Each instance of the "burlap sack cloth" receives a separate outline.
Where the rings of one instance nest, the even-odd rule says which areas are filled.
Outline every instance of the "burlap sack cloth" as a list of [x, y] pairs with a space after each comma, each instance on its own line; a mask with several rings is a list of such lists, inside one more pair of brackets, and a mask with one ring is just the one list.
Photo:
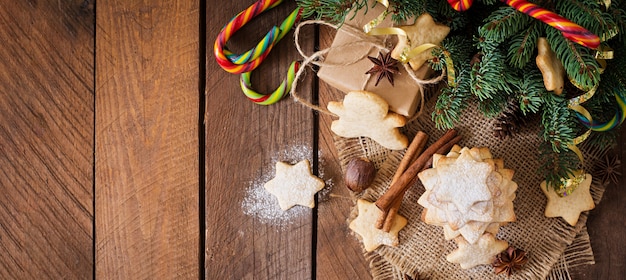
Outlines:
[[[508, 241], [509, 245], [525, 250], [529, 255], [529, 261], [521, 271], [517, 271], [509, 279], [570, 279], [568, 268], [578, 265], [594, 263], [593, 255], [585, 225], [587, 218], [587, 213], [582, 214], [577, 225], [573, 228], [560, 218], [545, 218], [544, 211], [547, 200], [540, 189], [540, 183], [544, 180], [538, 172], [540, 164], [538, 157], [538, 147], [540, 143], [538, 122], [529, 123], [513, 136], [502, 141], [493, 135], [493, 120], [486, 118], [471, 105], [465, 112], [456, 128], [463, 137], [459, 145], [470, 147], [489, 147], [494, 157], [503, 159], [506, 168], [515, 170], [514, 180], [518, 185], [517, 194], [514, 205], [517, 221], [502, 227], [496, 238]], [[405, 275], [415, 279], [508, 279], [504, 274], [496, 276], [491, 265], [482, 265], [465, 271], [457, 264], [447, 262], [445, 256], [456, 248], [454, 241], [445, 241], [441, 227], [426, 224], [419, 219], [423, 208], [416, 202], [424, 190], [420, 182], [406, 193], [399, 214], [407, 218], [409, 223], [399, 234], [400, 243], [398, 247], [381, 246], [377, 250], [364, 254], [370, 262], [372, 276], [376, 279], [406, 279]], [[387, 188], [405, 151], [389, 151], [367, 138], [347, 138], [335, 137], [335, 143], [343, 169], [351, 157], [366, 157], [373, 161], [379, 169], [374, 184], [358, 197], [374, 202]], [[405, 126], [405, 133], [411, 138], [420, 129], [430, 136], [428, 146], [445, 133], [435, 127], [430, 116], [437, 98], [429, 98], [422, 115]], [[583, 143], [582, 147], [585, 153], [585, 170], [589, 170], [607, 151], [588, 149]], [[605, 188], [594, 180], [592, 187], [592, 194], [597, 205]], [[354, 207], [348, 222], [357, 215]]]

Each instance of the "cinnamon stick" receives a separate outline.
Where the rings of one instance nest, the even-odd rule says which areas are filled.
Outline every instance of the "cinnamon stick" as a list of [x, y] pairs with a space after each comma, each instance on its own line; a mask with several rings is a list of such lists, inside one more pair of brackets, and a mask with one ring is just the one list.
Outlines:
[[375, 202], [376, 206], [384, 212], [388, 212], [394, 200], [401, 196], [411, 185], [409, 184], [417, 175], [436, 151], [456, 137], [457, 132], [453, 129], [447, 131], [444, 135], [429, 147], [416, 159], [398, 179], [395, 183], [393, 183], [387, 191]]
[[397, 199], [393, 201], [393, 203], [390, 208], [386, 217], [383, 224], [382, 229], [385, 232], [389, 232], [393, 224], [393, 221], [398, 212], [401, 205], [403, 199], [404, 193], [402, 193]]
[[[407, 168], [416, 158], [422, 151], [426, 145], [428, 139], [428, 135], [422, 131], [418, 131], [417, 133], [408, 147], [392, 179], [391, 184], [393, 184], [404, 172]], [[379, 217], [377, 221], [375, 226], [379, 229], [383, 228], [385, 221], [389, 218], [387, 218], [391, 213], [386, 212], [388, 211], [383, 211]], [[391, 215], [396, 215], [394, 213]]]
[[[404, 194], [406, 190], [401, 193], [397, 199], [393, 201], [393, 203], [390, 208], [383, 224], [382, 230], [386, 232], [390, 231], [393, 221], [400, 207]], [[458, 135], [457, 136], [437, 150], [435, 153], [438, 154], [447, 154], [452, 148], [456, 144], [462, 139], [462, 136]], [[433, 156], [431, 156], [420, 172], [428, 168], [432, 165]], [[407, 186], [412, 186], [416, 184], [418, 178], [416, 175], [410, 182]]]
[[404, 155], [392, 179], [392, 183], [398, 180], [400, 177], [419, 155], [425, 147], [429, 136], [422, 131], [418, 131]]

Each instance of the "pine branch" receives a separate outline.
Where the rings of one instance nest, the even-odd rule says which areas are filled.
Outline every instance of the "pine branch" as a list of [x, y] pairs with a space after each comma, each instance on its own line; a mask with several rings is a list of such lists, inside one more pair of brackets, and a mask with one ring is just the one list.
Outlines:
[[513, 73], [515, 71], [507, 67], [503, 56], [497, 49], [484, 54], [478, 63], [475, 63], [472, 67], [471, 72], [471, 85], [470, 90], [481, 102], [487, 99], [492, 99], [496, 96], [502, 94], [510, 94], [512, 91], [509, 82], [515, 79]]
[[550, 143], [554, 152], [559, 152], [567, 147], [567, 145], [572, 143], [574, 138], [577, 136], [575, 130], [576, 124], [573, 113], [567, 106], [567, 100], [561, 96], [558, 96], [548, 92], [541, 97], [545, 103], [542, 112], [542, 124], [543, 128], [542, 135], [544, 140]]
[[561, 178], [568, 178], [576, 168], [577, 170], [580, 162], [576, 154], [567, 148], [554, 151], [550, 144], [544, 141], [539, 148], [541, 165], [538, 172], [541, 173], [547, 182], [548, 188], [556, 189], [561, 183]]
[[623, 66], [626, 65], [626, 46], [618, 41], [615, 45], [614, 54], [614, 59], [607, 61], [607, 67], [605, 71], [601, 86], [610, 92], [617, 93], [622, 92], [623, 96], [626, 96], [624, 92], [626, 89], [626, 67]]
[[298, 6], [303, 9], [302, 14], [303, 18], [312, 18], [324, 20], [336, 24], [342, 24], [345, 20], [345, 18], [350, 12], [365, 9], [365, 13], [367, 10], [367, 0], [296, 0]]
[[[454, 27], [464, 26], [468, 21], [459, 19], [466, 18], [466, 15], [455, 12], [446, 1], [410, 0], [390, 0], [388, 9], [393, 22], [397, 24], [408, 24], [410, 20], [415, 18], [425, 12], [429, 12], [434, 18], [445, 21]], [[298, 6], [303, 9], [303, 16], [324, 20], [337, 24], [342, 24], [345, 20], [346, 16], [353, 15], [355, 11], [365, 10], [366, 13], [369, 7], [375, 5], [382, 5], [378, 3], [368, 6], [368, 0], [296, 0]]]
[[468, 66], [470, 53], [474, 51], [469, 40], [463, 36], [451, 36], [443, 40], [440, 48], [433, 48], [432, 54], [436, 59], [429, 60], [432, 69], [437, 71], [444, 70], [447, 62], [447, 58], [444, 54], [444, 51], [450, 55], [451, 61], [455, 68], [456, 73], [461, 69]]
[[469, 25], [468, 14], [466, 13], [460, 13], [451, 8], [447, 1], [428, 1], [428, 5], [426, 7], [426, 11], [437, 21], [451, 27], [451, 31], [461, 30], [465, 28]]
[[537, 113], [544, 104], [543, 98], [541, 97], [551, 93], [548, 93], [543, 84], [543, 77], [536, 67], [526, 67], [523, 72], [522, 82], [518, 85], [518, 99], [521, 111], [526, 115], [530, 113]]
[[397, 23], [401, 22], [405, 22], [409, 19], [414, 18], [426, 12], [426, 7], [429, 1], [421, 0], [396, 0], [394, 1], [390, 1], [390, 6], [389, 8], [392, 13], [392, 20]]
[[581, 87], [586, 90], [590, 89], [595, 85], [600, 82], [600, 73], [598, 63], [591, 50], [566, 39], [561, 33], [561, 32], [553, 28], [547, 28], [547, 38], [553, 51], [554, 50], [558, 57], [562, 62], [568, 76], [576, 82]]
[[544, 29], [544, 24], [538, 21], [534, 21], [529, 26], [527, 30], [513, 36], [510, 41], [508, 56], [509, 65], [521, 69], [525, 67], [531, 60], [536, 50], [538, 40]]
[[501, 114], [506, 107], [509, 101], [509, 96], [504, 94], [499, 94], [490, 99], [487, 99], [479, 103], [478, 109], [483, 113], [483, 115], [489, 118], [494, 118]]
[[481, 28], [481, 35], [485, 40], [492, 41], [498, 44], [503, 42], [510, 37], [517, 34], [528, 26], [532, 22], [532, 18], [520, 12], [511, 7], [507, 6], [494, 11], [485, 21], [487, 22]]
[[467, 108], [468, 102], [471, 95], [469, 95], [469, 75], [465, 67], [459, 72], [457, 74], [457, 87], [444, 87], [439, 95], [432, 114], [432, 118], [436, 125], [437, 129], [449, 129], [454, 127], [454, 126], [459, 120], [463, 110]]
[[482, 0], [483, 3], [487, 5], [492, 5], [500, 1], [496, 0]]
[[625, 39], [626, 37], [624, 33], [626, 33], [626, 1], [621, 1], [619, 2], [621, 3], [612, 5], [612, 7], [610, 11], [610, 13], [618, 28], [618, 33], [617, 38], [623, 46], [624, 42], [625, 44]]
[[607, 39], [612, 30], [618, 27], [610, 14], [602, 11], [601, 2], [594, 0], [584, 0], [580, 1], [572, 0], [567, 1], [556, 1], [556, 8], [561, 15], [582, 26], [600, 37], [603, 41]]

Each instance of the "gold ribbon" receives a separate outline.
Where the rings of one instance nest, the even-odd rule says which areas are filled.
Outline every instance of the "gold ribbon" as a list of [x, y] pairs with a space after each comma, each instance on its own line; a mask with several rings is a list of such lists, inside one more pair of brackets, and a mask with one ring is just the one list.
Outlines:
[[[577, 112], [586, 117], [591, 123], [592, 117], [588, 110], [581, 105], [583, 103], [591, 99], [597, 91], [599, 84], [594, 85], [592, 88], [585, 88], [570, 77], [570, 82], [576, 87], [587, 92], [569, 100], [568, 108]], [[605, 45], [601, 45], [596, 52], [595, 57], [601, 67], [597, 70], [602, 74], [606, 68], [606, 59], [613, 59], [614, 54], [613, 49]], [[582, 163], [584, 160], [582, 153], [577, 146], [588, 138], [591, 132], [589, 128], [586, 132], [574, 139], [572, 143], [568, 145], [569, 149], [576, 153]]]
[[[603, 60], [613, 59], [614, 57], [614, 53], [613, 49], [606, 45], [601, 45], [598, 49], [595, 55], [595, 58], [598, 60], [602, 60], [604, 63], [604, 65], [607, 63]], [[605, 66], [604, 67], [603, 65], [602, 70], [604, 70]]]
[[558, 192], [557, 193], [560, 197], [564, 197], [570, 195], [578, 188], [581, 183], [585, 180], [586, 176], [583, 170], [577, 170], [573, 172], [569, 178], [561, 178], [560, 181], [561, 185]]
[[606, 9], [610, 9], [609, 8], [611, 4], [611, 0], [600, 0], [598, 1], [605, 5]]
[[[568, 104], [568, 108], [577, 112], [586, 117], [591, 123], [592, 117], [588, 110], [581, 105], [583, 103], [591, 99], [597, 91], [599, 84], [594, 85], [592, 88], [586, 88], [582, 86], [570, 77], [570, 82], [576, 87], [587, 92], [569, 100]], [[602, 45], [597, 51], [595, 57], [600, 65], [599, 72], [603, 73], [606, 67], [606, 59], [613, 59], [613, 51], [610, 47]], [[584, 162], [584, 158], [581, 151], [577, 146], [588, 138], [592, 129], [588, 129], [585, 133], [575, 138], [572, 143], [566, 146], [578, 156], [581, 162]]]

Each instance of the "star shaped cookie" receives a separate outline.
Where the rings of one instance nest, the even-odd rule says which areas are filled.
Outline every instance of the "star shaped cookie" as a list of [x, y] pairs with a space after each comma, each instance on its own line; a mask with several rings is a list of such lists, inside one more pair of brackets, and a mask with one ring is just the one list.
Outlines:
[[315, 206], [314, 195], [324, 187], [324, 181], [312, 174], [309, 161], [305, 159], [293, 165], [282, 162], [276, 162], [276, 174], [274, 178], [264, 184], [265, 189], [277, 198], [281, 209], [286, 210], [296, 205], [306, 206], [312, 208]]
[[545, 217], [561, 217], [572, 226], [577, 224], [581, 212], [593, 209], [595, 206], [593, 199], [590, 193], [590, 187], [592, 180], [592, 176], [589, 174], [584, 174], [584, 179], [572, 193], [566, 196], [561, 197], [557, 192], [551, 189], [547, 191], [547, 184], [545, 180], [541, 184], [541, 188], [548, 200], [545, 211]]
[[390, 231], [386, 232], [375, 227], [376, 222], [382, 211], [373, 203], [362, 199], [357, 200], [358, 216], [349, 224], [349, 228], [361, 236], [365, 250], [369, 252], [374, 250], [381, 245], [396, 246], [399, 244], [398, 235], [399, 231], [407, 224], [407, 219], [399, 215], [396, 215], [392, 223]]
[[553, 91], [557, 94], [561, 94], [564, 87], [564, 82], [565, 70], [561, 62], [557, 57], [555, 52], [551, 48], [546, 38], [543, 37], [538, 39], [538, 54], [536, 58], [536, 63], [542, 74], [545, 87], [548, 91]]
[[406, 125], [406, 117], [389, 111], [389, 107], [386, 101], [381, 97], [373, 93], [365, 91], [352, 91], [347, 94], [342, 102], [330, 101], [326, 107], [333, 113], [340, 117], [331, 123], [331, 130], [339, 136], [348, 138], [365, 136], [370, 138], [386, 148], [394, 150], [398, 150], [406, 148], [408, 144], [408, 138], [400, 132], [399, 127]]
[[[398, 42], [391, 55], [395, 59], [401, 60], [400, 58], [407, 48], [410, 50], [427, 43], [438, 45], [444, 40], [450, 31], [450, 27], [442, 24], [437, 24], [428, 13], [424, 13], [417, 18], [413, 25], [399, 27], [406, 32], [407, 36], [402, 35], [398, 36]], [[417, 71], [428, 59], [432, 58], [430, 49], [417, 55], [409, 60], [409, 64], [414, 71]]]
[[449, 262], [461, 264], [460, 265], [462, 269], [468, 269], [483, 264], [491, 264], [495, 258], [496, 255], [508, 248], [508, 243], [502, 240], [498, 240], [490, 233], [484, 233], [475, 244], [471, 244], [462, 237], [457, 237], [455, 240], [458, 246], [458, 248], [445, 257]]

